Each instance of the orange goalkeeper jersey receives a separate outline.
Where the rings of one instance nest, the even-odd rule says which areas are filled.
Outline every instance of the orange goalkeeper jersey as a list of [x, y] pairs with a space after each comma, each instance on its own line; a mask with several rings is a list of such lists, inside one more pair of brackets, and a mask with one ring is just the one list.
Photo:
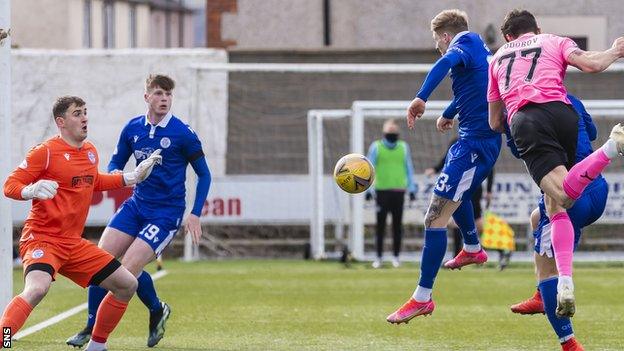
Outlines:
[[49, 139], [30, 150], [25, 159], [9, 176], [4, 185], [4, 193], [7, 197], [18, 200], [23, 200], [21, 193], [24, 187], [39, 180], [44, 179], [56, 181], [59, 185], [56, 196], [48, 200], [33, 199], [32, 207], [24, 225], [21, 240], [28, 240], [32, 235], [43, 234], [61, 239], [79, 239], [82, 234], [94, 190], [101, 191], [124, 187], [122, 174], [103, 174], [98, 171], [99, 160], [96, 148], [86, 140], [81, 148], [74, 147], [65, 142], [59, 135]]

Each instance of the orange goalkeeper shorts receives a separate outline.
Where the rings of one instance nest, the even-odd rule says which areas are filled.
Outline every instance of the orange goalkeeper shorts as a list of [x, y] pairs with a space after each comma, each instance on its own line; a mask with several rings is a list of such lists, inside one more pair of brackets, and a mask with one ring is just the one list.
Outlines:
[[67, 240], [40, 234], [34, 234], [25, 241], [20, 242], [20, 254], [22, 258], [24, 270], [24, 278], [31, 270], [38, 270], [48, 272], [54, 280], [57, 273], [63, 275], [82, 287], [90, 285], [98, 285], [122, 265], [113, 256], [84, 238]]

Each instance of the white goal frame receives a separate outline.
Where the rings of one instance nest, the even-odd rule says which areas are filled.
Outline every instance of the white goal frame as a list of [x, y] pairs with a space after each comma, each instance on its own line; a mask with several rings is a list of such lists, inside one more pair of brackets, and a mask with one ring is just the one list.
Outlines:
[[[394, 63], [378, 64], [338, 64], [316, 63], [309, 64], [291, 63], [207, 63], [203, 64], [192, 65], [190, 69], [195, 71], [196, 76], [201, 72], [215, 73], [244, 72], [264, 72], [314, 74], [321, 73], [365, 73], [369, 74], [428, 73], [434, 64], [398, 64]], [[315, 136], [321, 122], [316, 121], [325, 118], [340, 118], [338, 117], [325, 117], [344, 114], [344, 110], [313, 110], [308, 115], [308, 133], [310, 186], [316, 189], [315, 202], [315, 209], [311, 212], [310, 225], [310, 239], [313, 257], [322, 258], [326, 256], [324, 248], [324, 229], [325, 217], [322, 209], [316, 202], [324, 199], [322, 192], [322, 153], [315, 149], [322, 145], [322, 136]], [[354, 103], [350, 111], [354, 115], [364, 114], [371, 110], [387, 107], [403, 109], [401, 113], [388, 111], [386, 117], [402, 117], [407, 106], [406, 101], [382, 102], [390, 105], [380, 106], [376, 105], [371, 101]], [[349, 235], [349, 244], [356, 258], [363, 259], [363, 226], [351, 226], [351, 231]], [[351, 206], [354, 210], [349, 214], [350, 222], [355, 218], [362, 219], [362, 198], [354, 195]], [[351, 139], [351, 151], [362, 153], [364, 146], [361, 141]], [[624, 63], [614, 63], [605, 72], [624, 72]], [[359, 117], [352, 121], [352, 133], [354, 128], [363, 128], [363, 121], [359, 121]], [[427, 113], [435, 114], [434, 102], [429, 100]], [[193, 93], [193, 105], [197, 106], [199, 86]], [[575, 74], [581, 72], [573, 67], [568, 67], [568, 73]], [[610, 110], [608, 101], [602, 106], [596, 106], [596, 108]], [[437, 111], [442, 112], [443, 106], [439, 105]], [[187, 242], [186, 249], [191, 243]], [[193, 109], [194, 114], [199, 112]]]
[[[315, 194], [310, 229], [310, 239], [313, 257], [318, 259], [326, 256], [324, 245], [324, 226], [326, 222], [323, 210], [324, 199], [322, 186], [323, 178], [323, 130], [322, 123], [323, 119], [350, 117], [350, 152], [364, 154], [365, 149], [364, 140], [364, 121], [368, 118], [382, 119], [391, 118], [404, 118], [410, 101], [354, 101], [351, 110], [309, 110], [308, 118], [309, 172], [312, 186]], [[350, 208], [348, 212], [349, 236], [349, 248], [354, 258], [358, 260], [365, 260], [364, 243], [364, 201], [363, 194], [350, 196]], [[588, 112], [597, 118], [602, 118], [610, 116], [624, 116], [624, 100], [584, 100], [583, 102]], [[437, 119], [448, 105], [450, 101], [428, 101], [426, 111], [422, 118], [429, 119]]]

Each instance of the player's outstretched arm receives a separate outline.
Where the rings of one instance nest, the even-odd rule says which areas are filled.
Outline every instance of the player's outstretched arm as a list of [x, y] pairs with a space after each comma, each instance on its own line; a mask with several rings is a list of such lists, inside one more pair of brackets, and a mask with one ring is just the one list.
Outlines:
[[618, 59], [624, 57], [624, 37], [620, 37], [615, 40], [611, 48], [604, 51], [597, 52], [595, 51], [586, 51], [578, 49], [569, 54], [567, 58], [567, 63], [587, 73], [596, 73], [604, 71], [606, 69], [614, 62]]
[[128, 172], [123, 172], [119, 170], [112, 170], [111, 173], [98, 173], [98, 175], [94, 185], [94, 190], [101, 191], [116, 189], [129, 185], [133, 185], [139, 183], [148, 177], [155, 164], [160, 164], [163, 157], [159, 155], [160, 149], [156, 151], [147, 159], [143, 161], [136, 167], [134, 171]]
[[150, 175], [153, 168], [156, 164], [162, 164], [162, 156], [160, 155], [161, 149], [158, 149], [151, 154], [148, 158], [144, 160], [132, 171], [123, 173], [123, 178], [125, 185], [132, 185], [137, 184], [141, 182], [146, 179]]
[[114, 173], [115, 170], [123, 170], [128, 160], [132, 154], [132, 150], [127, 137], [126, 132], [128, 125], [126, 125], [120, 134], [118, 142], [107, 168], [109, 173]]
[[505, 121], [504, 112], [504, 105], [501, 99], [496, 101], [488, 102], [489, 114], [489, 125], [492, 130], [497, 132], [504, 133], [505, 131], [504, 125]]
[[449, 50], [444, 56], [438, 59], [426, 77], [421, 87], [414, 100], [410, 104], [407, 111], [407, 123], [409, 128], [413, 130], [415, 119], [420, 117], [425, 113], [425, 103], [434, 90], [446, 76], [451, 68], [460, 63], [462, 59], [459, 53], [454, 50]]

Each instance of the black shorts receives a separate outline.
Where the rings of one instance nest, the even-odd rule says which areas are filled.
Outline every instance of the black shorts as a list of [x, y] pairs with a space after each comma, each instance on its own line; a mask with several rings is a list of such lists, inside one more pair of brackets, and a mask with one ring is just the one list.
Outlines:
[[510, 128], [511, 133], [519, 153], [531, 176], [538, 186], [543, 177], [558, 166], [562, 165], [569, 169], [575, 164], [578, 133], [578, 115], [571, 105], [557, 101], [539, 104], [531, 103], [522, 107], [513, 117]]
[[475, 190], [473, 194], [471, 199], [473, 207], [474, 219], [480, 219], [482, 216], [482, 210], [481, 201], [483, 194], [483, 189], [482, 185], [479, 185]]

